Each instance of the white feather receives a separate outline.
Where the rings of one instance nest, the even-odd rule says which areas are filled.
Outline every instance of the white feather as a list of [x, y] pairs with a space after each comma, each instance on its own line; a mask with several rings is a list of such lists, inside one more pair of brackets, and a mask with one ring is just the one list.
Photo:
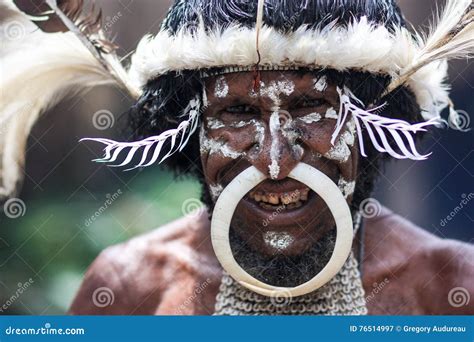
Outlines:
[[[261, 29], [263, 25], [264, 5], [265, 0], [258, 0], [257, 7], [256, 31], [256, 47], [257, 53], [261, 59], [259, 49], [260, 35]], [[255, 62], [260, 63], [260, 59]]]
[[414, 54], [408, 64], [403, 67], [395, 81], [389, 86], [389, 90], [392, 90], [405, 82], [414, 74], [428, 64], [442, 60], [447, 60], [461, 58], [471, 58], [474, 52], [474, 17], [473, 0], [448, 0], [441, 15], [438, 18], [437, 22], [432, 25], [430, 32], [426, 37], [416, 32], [416, 41], [419, 47], [418, 51]]
[[[441, 111], [450, 103], [449, 94], [449, 88], [444, 82], [447, 75], [447, 61], [460, 58], [472, 58], [474, 51], [474, 0], [448, 0], [441, 14], [432, 26], [428, 35], [424, 36], [417, 33], [415, 41], [418, 48], [407, 54], [407, 60], [400, 72], [395, 76], [387, 89], [387, 94], [405, 83], [415, 90], [415, 94], [422, 109], [423, 117], [427, 120], [434, 118], [439, 118]], [[449, 121], [456, 122], [457, 114], [450, 104], [450, 110]]]
[[14, 39], [2, 39], [2, 48], [0, 52], [0, 63], [1, 67], [0, 84], [1, 101], [0, 106], [0, 197], [12, 196], [22, 179], [27, 138], [33, 125], [43, 112], [61, 100], [64, 96], [102, 84], [109, 84], [114, 82], [110, 76], [91, 54], [72, 33], [62, 33], [46, 34], [40, 31], [23, 15], [19, 13], [8, 18], [8, 22], [3, 22], [1, 28], [6, 27], [13, 20], [23, 32], [21, 36]]
[[[370, 139], [377, 151], [388, 154], [397, 159], [403, 159], [422, 160], [426, 159], [429, 155], [421, 155], [416, 148], [414, 139], [412, 135], [421, 131], [425, 131], [425, 127], [433, 125], [439, 124], [439, 119], [432, 119], [425, 122], [415, 124], [411, 124], [403, 120], [389, 118], [374, 114], [372, 113], [384, 107], [384, 105], [368, 110], [360, 108], [364, 104], [346, 87], [343, 91], [337, 87], [340, 99], [340, 108], [335, 130], [332, 136], [331, 142], [334, 146], [335, 141], [343, 127], [350, 114], [354, 119], [358, 136], [359, 146], [361, 155], [366, 157], [365, 148], [363, 140], [363, 128], [365, 128], [368, 134]], [[395, 150], [388, 141], [387, 134], [392, 137], [399, 151]]]
[[[410, 65], [420, 50], [419, 41], [405, 28], [397, 28], [392, 34], [387, 27], [374, 25], [363, 16], [359, 21], [355, 21], [347, 27], [340, 27], [332, 23], [325, 27], [313, 29], [303, 26], [290, 33], [282, 33], [271, 27], [263, 25], [259, 31], [258, 50], [261, 56], [259, 66], [264, 67], [273, 67], [278, 66], [292, 68], [302, 67], [313, 68], [330, 68], [342, 71], [352, 69], [363, 70], [374, 73], [382, 73], [397, 77], [403, 69]], [[217, 67], [252, 67], [258, 59], [256, 44], [256, 29], [234, 25], [223, 28], [217, 28], [213, 31], [206, 30], [200, 25], [194, 33], [182, 30], [173, 35], [164, 29], [155, 36], [146, 36], [141, 40], [133, 57], [129, 75], [135, 87], [142, 87], [147, 81], [170, 71], [193, 70]], [[447, 75], [447, 69], [432, 63], [414, 75], [407, 83], [414, 93], [427, 119], [439, 115], [439, 111], [447, 105], [448, 95], [444, 81]], [[441, 95], [434, 101], [433, 96]]]
[[[170, 141], [170, 147], [167, 153], [160, 159], [159, 164], [176, 152], [181, 151], [187, 144], [191, 135], [197, 130], [201, 105], [198, 94], [190, 102], [184, 110], [181, 116], [188, 116], [188, 118], [180, 122], [177, 128], [165, 131], [158, 135], [149, 137], [140, 141], [128, 142], [120, 142], [102, 138], [85, 138], [80, 141], [94, 141], [106, 145], [103, 158], [94, 160], [95, 162], [114, 163], [122, 154], [122, 152], [126, 153], [123, 161], [119, 164], [109, 166], [116, 167], [121, 167], [129, 164], [133, 159], [135, 155], [141, 151], [142, 156], [139, 163], [126, 170], [131, 170], [140, 167], [147, 167], [157, 162], [163, 151], [163, 146], [166, 141]], [[150, 150], [154, 150], [151, 158], [147, 161]], [[179, 143], [177, 143], [177, 138], [181, 136]]]

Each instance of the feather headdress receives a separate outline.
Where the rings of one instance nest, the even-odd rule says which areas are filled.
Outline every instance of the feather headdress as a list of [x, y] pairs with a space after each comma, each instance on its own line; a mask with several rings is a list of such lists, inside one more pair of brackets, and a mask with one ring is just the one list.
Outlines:
[[[202, 0], [176, 1], [157, 36], [145, 36], [137, 47], [129, 70], [125, 71], [114, 51], [114, 45], [107, 41], [100, 27], [100, 13], [91, 8], [87, 11], [82, 0], [51, 0], [39, 1], [40, 7], [28, 6], [29, 0], [3, 0], [0, 4], [9, 11], [3, 26], [17, 21], [29, 33], [21, 39], [5, 43], [1, 52], [2, 75], [0, 82], [2, 93], [2, 107], [0, 111], [0, 196], [11, 194], [20, 178], [27, 135], [40, 114], [68, 93], [83, 90], [101, 84], [114, 84], [126, 90], [133, 98], [137, 98], [147, 83], [171, 72], [178, 73], [191, 70], [201, 70], [234, 68], [251, 70], [278, 68], [288, 69], [309, 68], [318, 69], [331, 68], [339, 71], [358, 70], [390, 76], [392, 81], [383, 95], [388, 95], [401, 86], [408, 87], [415, 95], [426, 121], [412, 125], [405, 121], [386, 118], [378, 114], [383, 107], [379, 104], [377, 113], [368, 109], [347, 89], [340, 90], [341, 108], [333, 142], [348, 115], [354, 117], [359, 135], [366, 130], [377, 151], [388, 153], [396, 158], [422, 159], [426, 157], [416, 151], [412, 135], [439, 121], [441, 111], [449, 104], [448, 86], [444, 83], [447, 75], [447, 60], [471, 57], [474, 49], [473, 0], [449, 0], [427, 35], [409, 32], [402, 24], [403, 20], [393, 11], [377, 16], [381, 18], [395, 17], [391, 24], [376, 21], [377, 15], [363, 14], [346, 20], [344, 25], [340, 25], [341, 18], [354, 11], [341, 11], [333, 17], [334, 6], [328, 6], [326, 15], [322, 12], [319, 25], [310, 25], [315, 20], [301, 21], [298, 16], [285, 17], [284, 11], [268, 7], [270, 1], [259, 0], [254, 2], [221, 1], [219, 6], [203, 6], [202, 11], [217, 11], [216, 18], [197, 15], [194, 6]], [[163, 161], [176, 151], [181, 151], [197, 128], [201, 103], [197, 96], [184, 111], [175, 114], [181, 121], [172, 129], [136, 142], [118, 142], [107, 139], [90, 139], [105, 145], [105, 155], [100, 162], [116, 162], [120, 167], [131, 163], [135, 155], [142, 154], [137, 167]], [[451, 107], [450, 120], [456, 126], [457, 112]], [[301, 5], [301, 13], [309, 13], [310, 1]], [[390, 0], [384, 0], [380, 8], [384, 9], [393, 5]], [[387, 136], [396, 142], [396, 150], [388, 143]], [[170, 150], [164, 151], [165, 142], [169, 142]], [[35, 30], [30, 18], [42, 31]], [[362, 11], [354, 1], [355, 9]], [[289, 4], [281, 2], [282, 8]], [[221, 0], [208, 0], [215, 3]], [[235, 20], [240, 15], [241, 21]]]

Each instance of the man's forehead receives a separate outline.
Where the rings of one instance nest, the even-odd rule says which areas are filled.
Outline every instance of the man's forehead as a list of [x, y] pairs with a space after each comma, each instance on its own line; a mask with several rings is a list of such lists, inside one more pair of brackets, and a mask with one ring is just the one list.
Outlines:
[[231, 73], [210, 77], [205, 80], [206, 88], [209, 96], [217, 98], [225, 98], [231, 96], [247, 96], [251, 97], [255, 96], [266, 97], [270, 98], [276, 94], [282, 97], [305, 95], [312, 93], [325, 93], [333, 88], [330, 81], [324, 74], [307, 71], [261, 71], [259, 77], [259, 85], [255, 88], [256, 75], [254, 71], [245, 72]]

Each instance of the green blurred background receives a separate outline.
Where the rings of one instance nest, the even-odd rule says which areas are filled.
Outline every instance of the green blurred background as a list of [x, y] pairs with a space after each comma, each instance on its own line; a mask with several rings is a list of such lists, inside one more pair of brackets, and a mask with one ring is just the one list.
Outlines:
[[[183, 215], [183, 206], [186, 200], [199, 198], [199, 185], [191, 179], [177, 178], [157, 167], [150, 167], [144, 170], [127, 172], [92, 163], [91, 160], [102, 153], [96, 144], [77, 143], [79, 139], [86, 136], [120, 138], [126, 119], [123, 114], [131, 104], [118, 90], [100, 87], [87, 94], [64, 101], [49, 111], [35, 127], [29, 140], [24, 185], [19, 197], [25, 204], [24, 216], [10, 218], [0, 212], [0, 306], [8, 304], [1, 314], [61, 314], [66, 312], [87, 268], [97, 255], [106, 247], [126, 240], [160, 226]], [[473, 192], [473, 134], [445, 131], [426, 138], [422, 151], [435, 151], [430, 160], [424, 163], [405, 161], [391, 164], [381, 178], [375, 197], [390, 208], [441, 237], [450, 237], [472, 242], [473, 213], [472, 203], [447, 227], [441, 227], [439, 223], [462, 198], [462, 194]], [[143, 34], [157, 31], [170, 1], [133, 0], [107, 1], [97, 1], [103, 9], [108, 31], [121, 47], [120, 54], [125, 55], [132, 51]], [[454, 85], [453, 97], [458, 107], [470, 112], [474, 108], [472, 94], [474, 81], [472, 64], [461, 62], [454, 64], [452, 81]], [[430, 0], [416, 1], [405, 0], [400, 2], [408, 18], [414, 23], [426, 26], [435, 2]], [[113, 126], [99, 131], [93, 124], [94, 114], [105, 109], [113, 114]], [[92, 222], [87, 221], [92, 215], [98, 217]]]

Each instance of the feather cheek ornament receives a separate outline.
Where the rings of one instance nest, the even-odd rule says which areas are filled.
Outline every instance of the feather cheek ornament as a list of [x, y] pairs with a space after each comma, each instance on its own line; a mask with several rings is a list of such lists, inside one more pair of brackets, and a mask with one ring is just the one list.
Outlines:
[[[363, 128], [367, 131], [370, 139], [377, 151], [388, 154], [397, 159], [425, 160], [429, 155], [421, 155], [416, 149], [415, 142], [412, 134], [422, 131], [426, 131], [425, 127], [435, 125], [440, 123], [440, 119], [434, 118], [422, 123], [411, 124], [403, 120], [388, 118], [373, 113], [381, 109], [386, 105], [379, 106], [368, 110], [361, 109], [365, 105], [346, 87], [342, 90], [338, 87], [337, 89], [340, 100], [340, 107], [335, 129], [330, 142], [334, 144], [346, 121], [350, 115], [354, 118], [358, 139], [361, 156], [367, 157], [365, 150], [363, 138]], [[399, 150], [398, 152], [391, 146], [388, 137], [392, 138]]]
[[[158, 161], [161, 163], [176, 152], [181, 152], [187, 144], [192, 134], [196, 131], [199, 121], [199, 116], [201, 109], [201, 104], [199, 96], [197, 95], [189, 103], [180, 117], [189, 117], [179, 123], [178, 128], [168, 130], [156, 136], [149, 137], [140, 141], [132, 142], [119, 142], [108, 139], [96, 138], [85, 138], [80, 141], [95, 141], [106, 145], [104, 152], [104, 158], [93, 160], [97, 162], [112, 163], [118, 159], [122, 152], [126, 153], [125, 158], [120, 164], [109, 166], [116, 167], [122, 167], [127, 165], [131, 162], [138, 151], [142, 150], [142, 156], [140, 162], [133, 167], [126, 170], [131, 170], [140, 167], [147, 167], [157, 162], [161, 154], [165, 143], [169, 140], [170, 146], [168, 152]], [[153, 154], [148, 161], [149, 154], [153, 148]], [[178, 136], [182, 136], [181, 137], [177, 145]]]

